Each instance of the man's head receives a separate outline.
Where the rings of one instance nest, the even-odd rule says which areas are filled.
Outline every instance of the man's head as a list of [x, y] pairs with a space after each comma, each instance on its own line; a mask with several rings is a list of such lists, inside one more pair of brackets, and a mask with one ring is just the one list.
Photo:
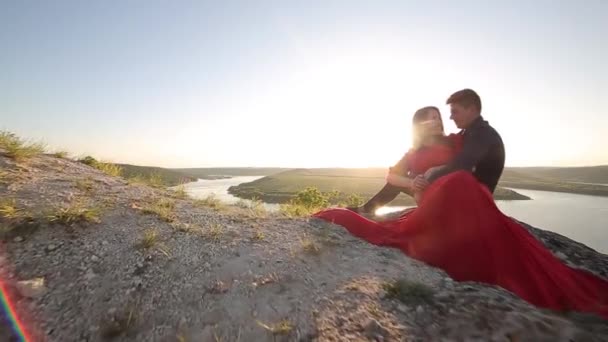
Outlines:
[[451, 114], [450, 118], [454, 121], [457, 127], [461, 129], [465, 129], [469, 127], [471, 123], [477, 119], [481, 114], [481, 101], [479, 95], [474, 91], [470, 89], [463, 89], [453, 94], [447, 99], [446, 104], [449, 104], [451, 108]]

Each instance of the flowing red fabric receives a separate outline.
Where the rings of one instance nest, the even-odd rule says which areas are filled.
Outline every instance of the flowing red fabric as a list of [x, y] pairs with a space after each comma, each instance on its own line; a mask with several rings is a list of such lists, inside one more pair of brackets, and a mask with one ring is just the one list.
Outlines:
[[[500, 211], [487, 188], [479, 183], [470, 172], [459, 171], [440, 178], [430, 185], [424, 193], [418, 207], [394, 220], [378, 222], [370, 220], [350, 210], [339, 208], [332, 208], [317, 212], [314, 216], [343, 226], [354, 235], [376, 245], [397, 248], [409, 256], [446, 271], [455, 281], [473, 281], [496, 285], [508, 290], [534, 305], [555, 310], [567, 310], [596, 313], [608, 320], [608, 281], [585, 271], [569, 267], [551, 253], [545, 246], [523, 227]], [[423, 154], [408, 156], [414, 168], [428, 168], [445, 162], [445, 158], [449, 157], [445, 146], [438, 146], [438, 154], [427, 148]]]

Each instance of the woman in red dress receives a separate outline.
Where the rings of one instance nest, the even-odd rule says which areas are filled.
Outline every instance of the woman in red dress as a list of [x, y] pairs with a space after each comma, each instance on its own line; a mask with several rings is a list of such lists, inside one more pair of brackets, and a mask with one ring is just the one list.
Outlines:
[[[456, 281], [475, 281], [499, 286], [514, 293], [530, 303], [553, 310], [591, 312], [608, 319], [608, 281], [586, 271], [569, 267], [556, 257], [538, 240], [522, 226], [504, 214], [498, 209], [488, 188], [482, 185], [468, 171], [458, 171], [440, 178], [427, 187], [423, 193], [415, 195], [418, 206], [397, 219], [379, 222], [370, 220], [351, 210], [339, 208], [331, 208], [318, 212], [314, 216], [343, 226], [353, 234], [375, 245], [398, 248], [408, 256], [444, 270]], [[410, 174], [423, 174], [430, 169], [447, 163], [460, 151], [462, 143], [460, 135], [444, 135], [439, 110], [428, 111], [423, 115], [418, 113], [414, 120], [414, 146], [406, 155], [405, 166]], [[388, 183], [404, 188], [414, 189], [413, 179], [390, 172], [387, 178]]]

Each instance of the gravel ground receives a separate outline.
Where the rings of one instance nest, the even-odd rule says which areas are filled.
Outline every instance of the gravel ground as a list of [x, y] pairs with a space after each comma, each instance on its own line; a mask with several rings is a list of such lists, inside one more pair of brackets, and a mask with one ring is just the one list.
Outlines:
[[[0, 155], [0, 198], [21, 210], [15, 218], [1, 218], [0, 273], [18, 312], [35, 341], [465, 341], [608, 341], [608, 322], [593, 316], [573, 313], [561, 314], [535, 308], [502, 289], [474, 283], [456, 283], [442, 271], [409, 258], [396, 250], [374, 246], [351, 236], [342, 228], [319, 220], [304, 218], [295, 219], [233, 207], [214, 209], [198, 205], [169, 191], [130, 184], [82, 164], [49, 156], [41, 156], [20, 164]], [[559, 256], [571, 264], [607, 276], [608, 257], [557, 234], [530, 227], [531, 231]], [[50, 219], [63, 208], [76, 204], [99, 210], [99, 217], [90, 222], [60, 223]], [[0, 327], [0, 341], [16, 340], [4, 322]], [[148, 209], [160, 203], [172, 203], [166, 213], [148, 213]]]

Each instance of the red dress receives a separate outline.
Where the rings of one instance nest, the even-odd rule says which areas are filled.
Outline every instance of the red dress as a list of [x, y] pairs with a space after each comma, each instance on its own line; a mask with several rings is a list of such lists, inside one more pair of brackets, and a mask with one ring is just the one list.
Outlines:
[[[353, 234], [375, 245], [398, 248], [408, 256], [444, 270], [456, 281], [473, 281], [497, 285], [514, 293], [523, 299], [535, 305], [555, 310], [567, 310], [596, 313], [608, 320], [608, 281], [585, 271], [569, 267], [556, 257], [538, 240], [522, 226], [502, 213], [497, 207], [490, 192], [474, 178], [470, 172], [458, 171], [439, 178], [426, 189], [418, 207], [395, 220], [379, 222], [370, 220], [348, 209], [332, 208], [318, 212], [314, 216], [343, 226]], [[409, 152], [408, 167], [415, 173], [422, 173], [430, 167], [444, 164], [450, 160], [458, 150], [439, 145], [417, 152]]]

